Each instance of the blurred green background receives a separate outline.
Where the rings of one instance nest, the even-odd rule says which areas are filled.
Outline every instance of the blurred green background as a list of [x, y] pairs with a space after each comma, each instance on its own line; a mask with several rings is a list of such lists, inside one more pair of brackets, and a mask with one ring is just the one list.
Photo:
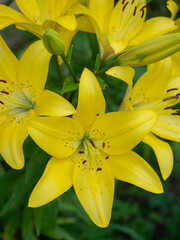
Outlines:
[[[29, 137], [24, 144], [24, 150], [26, 158], [26, 164], [23, 170], [17, 171], [10, 169], [0, 156], [0, 239], [5, 240], [55, 240], [53, 239], [64, 240], [169, 240], [180, 239], [180, 143], [171, 143], [174, 154], [174, 168], [172, 174], [166, 182], [162, 180], [164, 187], [164, 194], [157, 195], [150, 193], [124, 182], [116, 181], [116, 188], [111, 222], [107, 229], [100, 229], [93, 224], [81, 206], [75, 194], [73, 188], [54, 201], [40, 208], [32, 209], [27, 207], [28, 199], [33, 188], [42, 174], [50, 156], [37, 147]], [[71, 62], [74, 70], [79, 77], [84, 67], [93, 70], [98, 48], [96, 36], [79, 32], [73, 40], [73, 53]], [[104, 92], [107, 103], [107, 112], [116, 110], [121, 101], [127, 86], [122, 81], [102, 75], [100, 81]], [[29, 33], [18, 30], [13, 26], [11, 26], [0, 32], [12, 50], [19, 58], [26, 48], [37, 39]], [[149, 0], [148, 17], [161, 16], [171, 16], [165, 6], [166, 0]], [[141, 143], [134, 149], [152, 165], [160, 177], [160, 173], [154, 153], [147, 145]], [[55, 64], [52, 58], [47, 84], [46, 87], [60, 93], [57, 79], [58, 77]], [[145, 67], [136, 68], [135, 80], [137, 80], [146, 69]], [[62, 69], [66, 83], [68, 81], [67, 72], [63, 64]], [[70, 96], [66, 91], [66, 85], [64, 85], [63, 92], [63, 96], [67, 98]], [[74, 91], [73, 100], [75, 106], [77, 102], [77, 91]]]

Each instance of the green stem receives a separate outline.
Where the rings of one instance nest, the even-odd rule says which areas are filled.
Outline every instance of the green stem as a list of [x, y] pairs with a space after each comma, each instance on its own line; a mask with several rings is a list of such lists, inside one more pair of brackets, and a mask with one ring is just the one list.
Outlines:
[[75, 82], [76, 83], [80, 82], [79, 81], [74, 72], [66, 57], [64, 54], [62, 55], [61, 56], [61, 57], [66, 66], [71, 74]]
[[54, 55], [53, 58], [54, 61], [56, 66], [57, 72], [59, 77], [60, 87], [62, 90], [63, 84], [63, 79], [61, 70], [58, 59], [58, 56]]
[[94, 73], [96, 76], [101, 74], [108, 70], [112, 67], [117, 65], [117, 62], [115, 61], [106, 66], [102, 68]]

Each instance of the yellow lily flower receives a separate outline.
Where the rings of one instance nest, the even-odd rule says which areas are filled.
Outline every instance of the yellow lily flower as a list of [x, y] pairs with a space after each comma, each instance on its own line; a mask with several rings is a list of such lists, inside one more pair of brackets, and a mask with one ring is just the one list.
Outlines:
[[[164, 141], [159, 139], [156, 135], [162, 138], [174, 141], [180, 142], [180, 114], [178, 109], [175, 105], [180, 102], [179, 95], [180, 97], [180, 75], [172, 75], [172, 58], [170, 57], [166, 59], [154, 64], [148, 66], [147, 72], [140, 77], [132, 89], [132, 82], [133, 74], [129, 77], [122, 74], [129, 85], [124, 99], [121, 105], [120, 110], [126, 110], [149, 109], [153, 111], [157, 114], [157, 121], [151, 131], [143, 140], [143, 142], [147, 143], [154, 151], [156, 155], [162, 175], [165, 180], [169, 177], [173, 167], [173, 154], [171, 149], [168, 143]], [[120, 74], [122, 67], [116, 67], [109, 70], [110, 75], [115, 76], [121, 79], [122, 76]]]
[[0, 30], [10, 25], [15, 24], [17, 28], [22, 30], [26, 30], [32, 33], [41, 38], [44, 32], [49, 28], [56, 30], [60, 35], [65, 45], [66, 53], [67, 53], [70, 44], [73, 37], [77, 31], [77, 22], [76, 18], [71, 10], [74, 5], [75, 7], [78, 0], [30, 0], [15, 0], [18, 6], [22, 13], [19, 12], [7, 6], [0, 4]]
[[83, 23], [79, 26], [80, 30], [88, 32], [93, 32], [91, 25], [92, 25], [97, 36], [100, 50], [101, 58], [106, 60], [114, 54], [118, 54], [120, 53], [130, 46], [133, 46], [151, 38], [165, 34], [174, 30], [177, 28], [174, 22], [174, 20], [166, 17], [156, 17], [145, 21], [146, 15], [146, 11], [147, 7], [146, 0], [124, 0], [118, 1], [114, 7], [114, 0], [89, 0], [88, 8], [80, 6], [74, 6], [73, 11], [77, 13], [82, 13], [88, 16], [83, 18]]
[[13, 168], [20, 169], [24, 166], [24, 157], [22, 147], [23, 143], [28, 135], [26, 128], [26, 120], [32, 117], [41, 115], [50, 116], [66, 116], [74, 113], [76, 111], [69, 102], [60, 96], [48, 90], [43, 90], [45, 85], [48, 72], [49, 63], [51, 56], [43, 47], [42, 41], [38, 41], [30, 46], [19, 61], [10, 50], [2, 38], [0, 36], [0, 115], [0, 153], [8, 164]]
[[65, 117], [59, 118], [47, 117], [49, 118], [36, 118], [28, 120], [28, 132], [37, 144], [48, 153], [53, 156], [48, 163], [43, 175], [35, 187], [29, 199], [29, 207], [39, 207], [53, 200], [68, 190], [73, 185], [78, 198], [87, 213], [94, 223], [100, 227], [107, 227], [110, 220], [113, 201], [114, 189], [114, 178], [133, 184], [146, 190], [156, 193], [160, 193], [163, 191], [161, 183], [158, 177], [152, 168], [140, 157], [134, 152], [130, 150], [137, 145], [150, 130], [156, 122], [156, 114], [150, 110], [139, 110], [131, 112], [115, 112], [105, 114], [105, 100], [97, 79], [89, 70], [85, 69], [82, 74], [80, 81], [77, 111], [72, 118]]

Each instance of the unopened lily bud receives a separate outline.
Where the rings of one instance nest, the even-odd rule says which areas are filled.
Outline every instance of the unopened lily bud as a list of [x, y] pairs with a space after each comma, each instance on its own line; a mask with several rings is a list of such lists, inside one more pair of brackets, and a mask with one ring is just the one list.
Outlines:
[[47, 29], [45, 33], [44, 33], [42, 37], [43, 43], [48, 52], [55, 55], [60, 55], [60, 56], [64, 54], [65, 50], [65, 46], [58, 32], [57, 33], [54, 29], [48, 28], [50, 29]]
[[153, 38], [143, 42], [134, 47], [132, 47], [128, 49], [116, 58], [121, 66], [141, 66], [156, 62], [168, 57], [177, 52], [180, 51], [180, 33], [173, 33], [175, 34], [170, 34]]

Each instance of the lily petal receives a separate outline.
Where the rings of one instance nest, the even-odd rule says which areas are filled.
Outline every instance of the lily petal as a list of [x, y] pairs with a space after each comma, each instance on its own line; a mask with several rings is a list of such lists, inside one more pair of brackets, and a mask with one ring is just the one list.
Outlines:
[[1, 80], [5, 80], [9, 82], [10, 83], [17, 82], [17, 71], [18, 61], [14, 54], [11, 51], [6, 44], [2, 37], [0, 35], [0, 52], [1, 56], [0, 61], [0, 76]]
[[151, 133], [148, 133], [143, 140], [143, 142], [149, 145], [154, 151], [156, 155], [163, 179], [165, 180], [168, 178], [172, 171], [173, 167], [173, 153], [171, 148], [169, 144], [161, 140], [156, 137]]
[[23, 123], [18, 123], [14, 121], [13, 122], [13, 117], [6, 120], [0, 127], [0, 153], [8, 164], [10, 166], [15, 169], [22, 169], [24, 165], [24, 156], [22, 146], [24, 142], [28, 135], [25, 124]]
[[39, 100], [36, 105], [36, 112], [38, 115], [51, 116], [57, 116], [61, 117], [62, 116], [66, 116], [74, 114], [76, 112], [72, 104], [70, 103], [65, 99], [59, 95], [51, 91], [47, 90], [45, 90], [41, 96]]
[[77, 162], [74, 169], [73, 178], [73, 184], [76, 194], [85, 210], [91, 219], [97, 226], [102, 227], [107, 227], [109, 223], [111, 215], [111, 211], [113, 202], [114, 188], [114, 178], [109, 167], [105, 161], [101, 163], [102, 157], [100, 156], [96, 158], [96, 162], [90, 159], [87, 160], [87, 165], [79, 162]]
[[158, 114], [158, 120], [155, 126], [153, 127], [152, 132], [161, 137], [167, 139], [174, 141], [180, 142], [180, 120], [179, 116], [169, 115], [170, 114], [160, 113], [162, 114]]
[[114, 1], [112, 0], [98, 0], [100, 1], [94, 0], [90, 0], [89, 3], [89, 8], [93, 15], [93, 16], [96, 21], [96, 23], [99, 27], [101, 29], [102, 33], [107, 33], [108, 31], [108, 24], [110, 16], [114, 6]]
[[155, 172], [146, 161], [137, 154], [132, 151], [128, 153], [120, 156], [111, 156], [108, 160], [116, 179], [130, 183], [146, 190], [155, 193], [161, 193], [163, 192], [163, 188], [160, 180], [158, 176]]
[[171, 13], [171, 19], [174, 19], [178, 12], [178, 5], [172, 0], [168, 0], [166, 5], [169, 10]]
[[7, 27], [13, 24], [15, 24], [19, 22], [31, 23], [31, 21], [21, 13], [4, 5], [0, 4], [0, 29], [6, 28]]
[[41, 23], [42, 21], [41, 17], [41, 13], [37, 3], [36, 0], [25, 0], [27, 1], [21, 0], [16, 0], [16, 2], [19, 8], [22, 12], [26, 16], [32, 21], [36, 23]]
[[100, 145], [99, 148], [104, 152], [111, 154], [123, 154], [128, 152], [138, 144], [152, 128], [156, 122], [157, 118], [156, 113], [150, 110], [135, 110], [137, 111], [119, 112], [108, 113], [101, 116], [96, 120], [92, 126], [90, 134], [96, 138]]
[[142, 42], [155, 37], [160, 36], [175, 30], [177, 27], [174, 21], [175, 20], [170, 19], [166, 17], [155, 17], [146, 21], [140, 31], [129, 43], [131, 45], [136, 45]]
[[67, 158], [63, 159], [51, 158], [48, 163], [44, 172], [41, 178], [36, 185], [31, 194], [28, 205], [30, 207], [38, 207], [48, 203], [58, 197], [72, 187], [72, 180], [74, 164], [72, 160]]
[[52, 55], [48, 53], [43, 44], [41, 40], [39, 40], [30, 46], [26, 52], [24, 54], [20, 60], [18, 70], [18, 78], [20, 86], [22, 87], [24, 91], [29, 90], [29, 88], [31, 92], [29, 94], [35, 98], [33, 99], [37, 99], [41, 94], [44, 88], [46, 81], [49, 67], [49, 62]]
[[[87, 69], [85, 69], [82, 74], [81, 76], [79, 88], [79, 97], [78, 101], [77, 112], [73, 117], [76, 121], [81, 122], [84, 127], [85, 128], [89, 127], [95, 119], [97, 115], [103, 114], [105, 111], [105, 100], [100, 86], [96, 78], [92, 72]], [[88, 110], [88, 115], [87, 113]]]
[[58, 23], [63, 27], [71, 31], [74, 31], [77, 27], [77, 23], [76, 19], [74, 15], [66, 15], [57, 19], [56, 20], [57, 24]]
[[160, 97], [164, 92], [164, 91], [167, 87], [169, 80], [170, 82], [170, 78], [172, 71], [172, 61], [170, 57], [157, 63], [151, 65], [151, 66], [146, 73], [142, 75], [135, 85], [133, 91], [131, 99], [133, 104], [144, 103], [148, 103], [154, 101], [155, 99]]
[[64, 158], [69, 156], [73, 153], [75, 152], [81, 141], [80, 136], [84, 135], [83, 134], [82, 128], [77, 122], [70, 118], [63, 117], [57, 118], [59, 117], [36, 117], [38, 118], [29, 119], [27, 122], [27, 128], [29, 133], [32, 138], [40, 147], [41, 148], [49, 154], [55, 157], [60, 158]]
[[122, 80], [128, 84], [128, 85], [132, 87], [132, 82], [135, 72], [135, 70], [133, 68], [124, 66], [118, 66], [111, 68], [107, 71], [106, 70], [106, 74]]

